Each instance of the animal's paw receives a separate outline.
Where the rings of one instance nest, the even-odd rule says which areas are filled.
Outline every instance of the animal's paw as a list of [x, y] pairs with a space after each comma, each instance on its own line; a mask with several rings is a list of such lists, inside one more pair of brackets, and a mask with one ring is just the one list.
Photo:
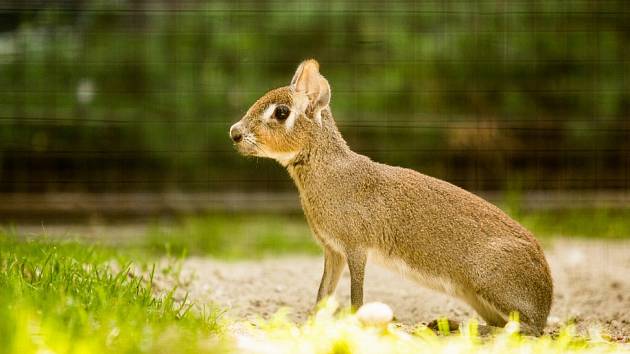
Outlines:
[[448, 330], [449, 332], [453, 332], [459, 330], [460, 323], [456, 321], [448, 319], [435, 319], [427, 324], [427, 327], [437, 333], [441, 333], [440, 327], [440, 323], [441, 323], [445, 324], [443, 326], [447, 324], [448, 326]]

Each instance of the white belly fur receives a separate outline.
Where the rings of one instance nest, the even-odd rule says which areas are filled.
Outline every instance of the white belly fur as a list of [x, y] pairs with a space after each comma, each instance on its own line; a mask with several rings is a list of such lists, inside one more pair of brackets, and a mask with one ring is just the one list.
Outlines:
[[404, 277], [415, 281], [421, 285], [431, 289], [451, 295], [456, 296], [458, 295], [457, 289], [449, 278], [448, 279], [427, 274], [412, 268], [403, 260], [397, 257], [387, 256], [384, 255], [376, 249], [371, 249], [369, 253], [370, 259], [375, 261], [381, 265], [400, 274]]

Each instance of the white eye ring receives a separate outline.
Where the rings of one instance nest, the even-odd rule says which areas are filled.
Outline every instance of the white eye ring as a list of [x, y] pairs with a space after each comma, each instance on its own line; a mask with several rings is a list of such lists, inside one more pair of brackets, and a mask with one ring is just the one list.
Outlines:
[[270, 104], [264, 111], [262, 115], [262, 119], [265, 123], [266, 122], [270, 119], [273, 114], [276, 107], [276, 104]]

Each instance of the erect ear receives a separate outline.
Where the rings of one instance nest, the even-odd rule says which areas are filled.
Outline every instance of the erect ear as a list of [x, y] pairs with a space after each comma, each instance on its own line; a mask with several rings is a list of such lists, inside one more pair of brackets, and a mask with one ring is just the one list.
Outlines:
[[294, 91], [304, 93], [309, 97], [310, 104], [312, 104], [317, 112], [329, 105], [331, 94], [331, 90], [327, 80], [319, 73], [319, 63], [313, 59], [309, 59], [302, 62], [297, 69], [291, 81], [291, 86]]

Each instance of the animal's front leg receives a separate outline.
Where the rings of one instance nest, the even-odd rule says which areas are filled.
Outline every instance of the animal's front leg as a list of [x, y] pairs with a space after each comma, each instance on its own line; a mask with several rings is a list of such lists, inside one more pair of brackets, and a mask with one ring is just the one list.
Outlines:
[[351, 250], [347, 252], [347, 260], [349, 268], [351, 281], [351, 304], [353, 309], [356, 310], [362, 306], [363, 302], [363, 291], [364, 275], [367, 256], [365, 250]]
[[328, 247], [324, 247], [324, 269], [322, 277], [317, 296], [317, 303], [319, 303], [322, 299], [331, 295], [335, 290], [342, 272], [345, 265], [345, 259], [342, 254]]

